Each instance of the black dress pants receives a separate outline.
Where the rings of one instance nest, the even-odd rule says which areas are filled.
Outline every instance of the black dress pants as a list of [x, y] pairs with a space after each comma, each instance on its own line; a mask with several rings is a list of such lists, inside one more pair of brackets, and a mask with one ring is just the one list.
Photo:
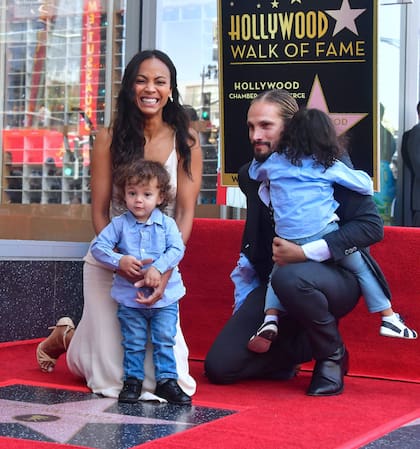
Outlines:
[[233, 383], [243, 379], [259, 378], [288, 379], [296, 365], [314, 359], [322, 359], [328, 357], [343, 343], [338, 328], [338, 319], [349, 313], [358, 302], [360, 291], [356, 278], [350, 273], [334, 264], [310, 262], [281, 266], [272, 280], [274, 290], [287, 311], [287, 315], [279, 320], [279, 335], [267, 353], [261, 354], [253, 353], [247, 349], [248, 340], [256, 331], [264, 319], [265, 286], [252, 291], [240, 308], [228, 321], [209, 350], [205, 362], [205, 373], [212, 383], [226, 384]]

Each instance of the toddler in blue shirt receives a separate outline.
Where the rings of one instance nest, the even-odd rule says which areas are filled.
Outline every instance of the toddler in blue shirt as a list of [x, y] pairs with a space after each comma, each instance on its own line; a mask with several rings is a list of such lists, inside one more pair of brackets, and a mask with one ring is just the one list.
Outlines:
[[[276, 235], [300, 245], [320, 239], [324, 235], [337, 229], [338, 217], [335, 212], [339, 205], [334, 198], [333, 184], [336, 183], [364, 195], [373, 195], [372, 182], [368, 174], [360, 170], [353, 170], [338, 160], [345, 152], [343, 144], [336, 134], [334, 126], [327, 114], [317, 109], [301, 108], [294, 116], [284, 131], [278, 150], [264, 161], [253, 160], [249, 169], [250, 178], [261, 182], [267, 188], [260, 190], [260, 197], [273, 211]], [[369, 311], [373, 313], [380, 312], [382, 316], [380, 334], [385, 336], [412, 339], [417, 338], [417, 333], [406, 326], [401, 317], [393, 311], [390, 300], [385, 294], [373, 272], [365, 262], [360, 252], [353, 248], [339, 263], [354, 273], [357, 277]], [[278, 333], [278, 315], [286, 313], [269, 282], [266, 295], [265, 312], [265, 320], [248, 342], [248, 348], [255, 352], [262, 353], [267, 351]], [[277, 269], [277, 265], [273, 265], [273, 272]]]
[[[119, 402], [134, 403], [140, 398], [144, 371], [144, 361], [149, 328], [153, 345], [153, 358], [155, 369], [156, 387], [155, 394], [169, 402], [184, 405], [191, 404], [191, 398], [178, 386], [176, 362], [173, 351], [178, 317], [178, 302], [185, 294], [185, 288], [177, 265], [182, 259], [185, 249], [181, 234], [173, 218], [162, 212], [171, 199], [171, 188], [169, 175], [163, 165], [157, 162], [146, 160], [139, 160], [117, 170], [114, 179], [116, 191], [124, 201], [127, 211], [121, 215], [113, 218], [92, 243], [91, 252], [97, 260], [115, 271], [111, 295], [118, 303], [118, 317], [120, 321], [124, 351], [124, 384], [119, 396]], [[141, 303], [164, 281], [163, 274], [171, 272], [162, 297], [152, 305]], [[119, 269], [134, 276], [144, 274], [143, 287], [138, 288], [130, 281], [118, 273]]]

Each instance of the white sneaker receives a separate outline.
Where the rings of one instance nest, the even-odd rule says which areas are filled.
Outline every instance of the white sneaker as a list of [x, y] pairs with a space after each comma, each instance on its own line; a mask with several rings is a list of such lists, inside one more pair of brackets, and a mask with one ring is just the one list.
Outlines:
[[382, 320], [380, 331], [380, 335], [390, 337], [409, 339], [416, 339], [418, 336], [416, 331], [410, 328], [405, 325], [404, 321], [398, 313], [395, 313], [395, 319], [391, 322], [392, 321]]

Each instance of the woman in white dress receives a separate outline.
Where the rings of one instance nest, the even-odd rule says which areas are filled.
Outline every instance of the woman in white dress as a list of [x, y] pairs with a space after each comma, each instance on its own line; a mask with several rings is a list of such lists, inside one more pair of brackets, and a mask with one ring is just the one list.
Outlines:
[[[126, 67], [117, 101], [115, 118], [112, 127], [101, 129], [97, 134], [92, 153], [91, 172], [92, 221], [96, 235], [110, 222], [110, 217], [123, 211], [122, 206], [112, 200], [113, 168], [136, 158], [143, 158], [158, 161], [165, 165], [171, 176], [171, 182], [176, 193], [175, 203], [167, 213], [174, 216], [186, 244], [191, 232], [196, 202], [200, 187], [202, 174], [202, 155], [197, 133], [189, 126], [189, 119], [179, 101], [175, 66], [166, 54], [158, 50], [146, 50], [135, 55]], [[58, 357], [67, 350], [67, 365], [73, 373], [84, 378], [88, 386], [93, 392], [109, 397], [118, 397], [123, 382], [121, 334], [116, 312], [117, 305], [110, 295], [113, 272], [99, 264], [88, 251], [84, 261], [84, 307], [81, 320], [76, 329], [69, 317], [61, 318], [48, 338], [37, 347], [37, 362], [43, 371], [49, 372], [53, 370]], [[188, 360], [188, 350], [178, 322], [175, 350], [180, 387], [189, 395], [194, 395], [196, 387], [194, 379], [189, 375]], [[144, 398], [154, 392], [155, 384], [153, 362], [149, 345], [146, 357], [146, 377], [143, 383]], [[149, 298], [151, 304], [160, 299], [167, 282], [163, 283]], [[140, 280], [140, 274], [120, 273], [134, 282]]]

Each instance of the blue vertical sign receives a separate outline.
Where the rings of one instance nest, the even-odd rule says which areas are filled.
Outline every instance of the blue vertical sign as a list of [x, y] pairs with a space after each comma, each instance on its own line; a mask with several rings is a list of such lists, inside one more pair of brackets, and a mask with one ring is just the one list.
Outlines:
[[373, 177], [377, 188], [378, 154], [377, 72], [377, 2], [370, 0], [259, 0], [219, 0], [219, 6], [221, 129], [221, 179], [223, 185], [232, 186], [237, 184], [237, 170], [252, 158], [252, 150], [248, 140], [246, 116], [250, 101], [261, 92], [274, 88], [288, 90], [296, 99], [299, 104], [321, 109], [328, 113], [340, 134], [347, 133], [350, 144], [349, 151], [355, 167], [366, 171]]

